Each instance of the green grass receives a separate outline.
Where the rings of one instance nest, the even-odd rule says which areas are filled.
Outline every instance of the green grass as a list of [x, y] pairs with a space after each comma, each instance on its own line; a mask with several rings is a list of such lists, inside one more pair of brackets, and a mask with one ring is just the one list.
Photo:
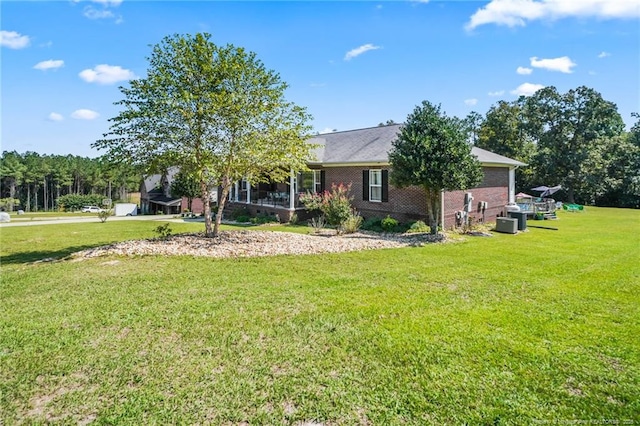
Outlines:
[[[120, 240], [152, 236], [156, 222], [110, 222], [1, 229], [0, 346], [0, 423], [86, 422], [144, 424], [296, 424], [309, 421], [327, 424], [495, 424], [640, 422], [640, 281], [639, 252], [640, 211], [588, 208], [582, 213], [560, 213], [560, 220], [528, 223], [558, 227], [558, 231], [534, 228], [517, 235], [467, 238], [465, 242], [399, 249], [325, 255], [221, 260], [189, 257], [106, 257], [83, 261], [31, 262], [46, 257], [63, 257], [74, 250]], [[202, 224], [171, 224], [175, 232], [202, 230]]]

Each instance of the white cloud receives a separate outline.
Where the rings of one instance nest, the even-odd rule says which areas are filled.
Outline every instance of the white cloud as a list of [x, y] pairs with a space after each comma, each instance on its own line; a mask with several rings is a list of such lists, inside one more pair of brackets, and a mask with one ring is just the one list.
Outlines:
[[505, 92], [504, 90], [498, 90], [500, 91], [488, 92], [488, 95], [494, 97], [498, 96], [502, 96]]
[[534, 71], [530, 68], [528, 68], [519, 66], [516, 71], [518, 74], [523, 75], [529, 75]]
[[603, 58], [611, 56], [611, 54], [607, 52], [604, 51], [602, 52], [598, 55], [598, 58]]
[[468, 99], [464, 100], [465, 105], [470, 106], [475, 106], [477, 104], [478, 100], [479, 99], [474, 98], [470, 98], [472, 99]]
[[525, 26], [527, 22], [538, 20], [550, 20], [574, 17], [584, 18], [613, 19], [630, 19], [640, 17], [640, 8], [637, 0], [492, 0], [485, 6], [476, 11], [465, 26], [467, 30], [472, 30], [481, 25], [489, 24], [504, 25], [510, 27]]
[[64, 61], [62, 60], [48, 60], [44, 61], [41, 61], [32, 68], [41, 70], [56, 69], [61, 67], [64, 65]]
[[325, 87], [326, 85], [326, 83], [320, 83], [312, 82], [310, 85], [310, 87], [317, 88], [321, 87]]
[[92, 2], [101, 4], [107, 6], [119, 6], [122, 2], [122, 0], [91, 0]]
[[96, 112], [88, 109], [81, 109], [74, 111], [71, 115], [72, 118], [82, 120], [92, 120], [98, 117], [100, 115]]
[[530, 64], [532, 67], [541, 68], [551, 71], [558, 71], [564, 73], [573, 73], [572, 68], [577, 65], [567, 56], [560, 57], [551, 59], [539, 59], [536, 57], [530, 57]]
[[30, 39], [27, 35], [22, 35], [14, 31], [6, 31], [2, 30], [0, 33], [0, 45], [13, 49], [21, 49], [27, 47], [30, 43]]
[[519, 96], [530, 96], [536, 92], [536, 91], [541, 89], [545, 87], [544, 85], [528, 83], [523, 83], [515, 89], [510, 92], [512, 94]]
[[79, 76], [84, 80], [90, 83], [111, 84], [121, 81], [131, 80], [136, 78], [135, 74], [131, 71], [118, 66], [113, 66], [105, 64], [95, 66], [94, 69], [86, 69], [79, 73]]
[[335, 132], [335, 129], [330, 128], [326, 127], [328, 128], [324, 128], [323, 130], [319, 131], [319, 134], [325, 134]]
[[51, 121], [61, 121], [65, 118], [60, 114], [55, 112], [53, 112], [49, 114], [48, 119]]
[[372, 50], [376, 50], [381, 48], [380, 46], [376, 46], [372, 44], [366, 44], [351, 50], [347, 52], [344, 58], [345, 62], [360, 55], [368, 51]]
[[96, 19], [115, 18], [114, 14], [108, 9], [97, 9], [91, 6], [84, 7], [83, 14], [84, 16], [90, 19]]

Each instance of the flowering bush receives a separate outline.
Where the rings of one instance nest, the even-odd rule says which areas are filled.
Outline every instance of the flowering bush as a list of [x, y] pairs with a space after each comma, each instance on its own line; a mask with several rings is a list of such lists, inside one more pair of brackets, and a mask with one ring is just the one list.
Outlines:
[[306, 209], [312, 211], [316, 210], [323, 213], [329, 225], [340, 226], [353, 215], [354, 210], [351, 205], [351, 201], [353, 198], [348, 195], [352, 184], [346, 185], [342, 183], [338, 185], [332, 183], [331, 190], [327, 190], [320, 194], [307, 193], [300, 196], [300, 201], [305, 205]]

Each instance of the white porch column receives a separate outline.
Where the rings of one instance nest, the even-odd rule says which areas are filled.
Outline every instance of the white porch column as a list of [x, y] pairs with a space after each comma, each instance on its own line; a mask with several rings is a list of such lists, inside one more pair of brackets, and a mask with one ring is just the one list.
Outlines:
[[509, 171], [509, 183], [508, 202], [510, 203], [514, 203], [515, 201], [515, 168], [510, 168]]
[[237, 180], [234, 185], [234, 190], [235, 188], [234, 195], [234, 201], [237, 202], [239, 201], [239, 183]]
[[251, 202], [251, 185], [249, 181], [246, 182], [247, 192], [247, 204], [250, 204]]
[[290, 173], [289, 204], [289, 210], [294, 210], [295, 208], [295, 186], [294, 188], [295, 182], [295, 173], [293, 169], [291, 169]]

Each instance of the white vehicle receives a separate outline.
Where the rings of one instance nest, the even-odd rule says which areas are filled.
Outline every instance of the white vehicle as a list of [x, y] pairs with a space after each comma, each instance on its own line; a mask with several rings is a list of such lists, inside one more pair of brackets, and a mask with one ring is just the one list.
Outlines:
[[98, 213], [103, 211], [104, 210], [96, 206], [84, 206], [81, 210], [81, 212], [86, 213]]

